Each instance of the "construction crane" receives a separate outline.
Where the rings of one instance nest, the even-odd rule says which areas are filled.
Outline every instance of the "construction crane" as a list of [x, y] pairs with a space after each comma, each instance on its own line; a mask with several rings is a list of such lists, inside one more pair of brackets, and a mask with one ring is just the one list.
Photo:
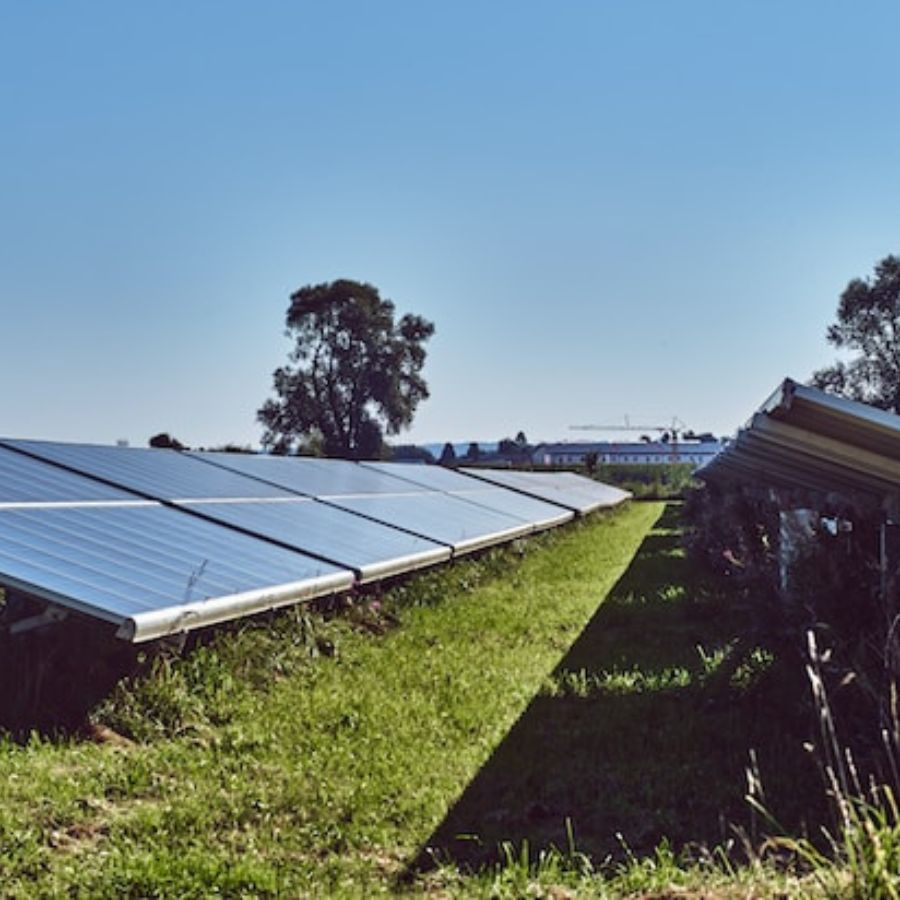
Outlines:
[[600, 425], [595, 424], [575, 425], [569, 425], [570, 430], [617, 431], [638, 431], [642, 432], [657, 431], [663, 434], [669, 434], [673, 442], [677, 443], [679, 436], [686, 428], [685, 423], [676, 416], [672, 418], [671, 425], [632, 425], [627, 414], [624, 418], [624, 424]]
[[570, 430], [614, 431], [638, 431], [642, 432], [657, 431], [661, 433], [661, 442], [667, 444], [671, 449], [670, 462], [679, 462], [679, 436], [685, 431], [686, 426], [677, 416], [673, 416], [670, 425], [632, 425], [627, 414], [624, 418], [624, 424], [618, 425], [599, 425], [595, 424], [579, 425], [569, 425]]

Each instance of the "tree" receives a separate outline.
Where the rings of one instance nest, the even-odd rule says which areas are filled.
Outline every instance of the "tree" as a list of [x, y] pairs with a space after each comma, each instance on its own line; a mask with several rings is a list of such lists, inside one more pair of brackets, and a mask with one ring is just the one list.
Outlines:
[[288, 364], [275, 370], [273, 378], [275, 395], [258, 410], [258, 419], [265, 427], [262, 444], [276, 452], [294, 452], [319, 440], [326, 456], [364, 458], [380, 456], [385, 433], [395, 435], [411, 423], [418, 404], [430, 395], [421, 373], [427, 355], [423, 344], [434, 334], [434, 324], [419, 316], [407, 314], [395, 323], [393, 302], [382, 298], [374, 285], [347, 280], [306, 286], [292, 294], [286, 317], [286, 335], [295, 341]]
[[442, 450], [440, 457], [438, 461], [441, 466], [453, 466], [457, 458], [454, 446], [451, 442], [446, 442]]
[[435, 464], [435, 459], [432, 453], [426, 448], [411, 444], [397, 445], [390, 448], [390, 460], [396, 462], [418, 462], [428, 464]]
[[227, 442], [224, 444], [207, 448], [201, 448], [209, 452], [234, 453], [253, 454], [254, 450], [250, 445], [240, 444], [233, 442]]
[[875, 265], [873, 278], [852, 280], [841, 295], [838, 306], [836, 323], [829, 327], [826, 336], [829, 343], [839, 349], [857, 354], [846, 361], [840, 361], [813, 374], [812, 381], [814, 386], [900, 414], [900, 257], [889, 255]]
[[178, 439], [164, 432], [155, 435], [150, 438], [148, 442], [149, 446], [153, 448], [158, 448], [173, 449], [179, 451], [187, 449]]

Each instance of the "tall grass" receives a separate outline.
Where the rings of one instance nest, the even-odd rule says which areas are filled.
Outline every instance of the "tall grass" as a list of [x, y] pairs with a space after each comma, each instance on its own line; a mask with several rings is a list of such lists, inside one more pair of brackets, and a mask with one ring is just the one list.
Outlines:
[[[817, 743], [807, 745], [820, 767], [832, 817], [831, 827], [822, 826], [818, 841], [807, 837], [779, 836], [768, 841], [769, 848], [786, 851], [809, 869], [811, 878], [819, 885], [826, 896], [900, 900], [900, 811], [895, 794], [898, 783], [898, 739], [900, 720], [897, 713], [896, 686], [892, 685], [891, 726], [881, 728], [880, 741], [884, 759], [881, 779], [874, 773], [862, 775], [852, 750], [841, 741], [823, 671], [830, 658], [829, 651], [820, 652], [814, 631], [807, 633], [807, 654], [806, 673], [812, 694], [819, 733]], [[771, 824], [777, 827], [769, 813], [755, 760], [752, 756], [748, 773], [748, 803]]]

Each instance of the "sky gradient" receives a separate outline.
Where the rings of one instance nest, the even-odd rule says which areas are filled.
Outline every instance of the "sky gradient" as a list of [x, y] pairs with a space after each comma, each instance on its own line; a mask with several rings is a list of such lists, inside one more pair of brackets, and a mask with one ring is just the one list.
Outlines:
[[425, 370], [432, 394], [400, 442], [494, 440], [524, 430], [531, 440], [583, 439], [569, 424], [622, 420], [661, 425], [676, 415], [693, 429], [731, 433], [786, 375], [802, 380], [835, 357], [823, 338], [844, 285], [900, 246], [900, 71], [895, 58], [900, 6], [874, 4], [742, 2], [407, 3], [115, 3], [29, 4], [0, 0], [0, 295], [3, 342], [0, 435], [139, 444], [165, 430], [191, 445], [259, 442], [255, 411], [269, 395], [272, 371], [287, 358], [283, 319], [291, 290], [342, 276], [372, 282], [403, 311], [421, 313], [437, 324]]

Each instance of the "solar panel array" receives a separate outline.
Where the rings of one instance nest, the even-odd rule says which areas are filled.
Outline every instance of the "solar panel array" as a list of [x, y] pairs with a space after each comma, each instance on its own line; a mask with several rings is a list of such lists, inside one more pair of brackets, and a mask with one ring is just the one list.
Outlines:
[[577, 513], [622, 502], [628, 495], [576, 476], [548, 475], [516, 482], [513, 490], [479, 470], [479, 478], [436, 467], [227, 453], [199, 453], [3, 439], [0, 443], [0, 585], [116, 625], [120, 636], [133, 642], [153, 639], [394, 576], [566, 522]]
[[466, 468], [465, 472], [490, 483], [567, 508], [581, 516], [597, 510], [615, 506], [630, 498], [631, 494], [618, 488], [568, 472], [531, 472], [502, 469]]
[[396, 476], [436, 491], [441, 491], [480, 506], [493, 509], [531, 523], [536, 530], [564, 524], [574, 518], [574, 512], [537, 498], [518, 493], [440, 466], [430, 466], [395, 463], [377, 463], [367, 462], [362, 465]]
[[[195, 456], [166, 450], [66, 444], [28, 441], [5, 441], [8, 446], [108, 482], [145, 497], [160, 500], [194, 514], [353, 570], [362, 583], [446, 560], [451, 556], [450, 548], [425, 537], [405, 533], [359, 516], [351, 516], [312, 498], [204, 461], [204, 455]], [[211, 460], [243, 454], [208, 454]]]
[[704, 481], [790, 489], [799, 488], [821, 494], [841, 494], [869, 502], [884, 503], [886, 498], [895, 495], [900, 485], [900, 415], [785, 379], [725, 448], [695, 474]]
[[447, 545], [456, 556], [531, 533], [535, 530], [533, 522], [495, 509], [471, 503], [440, 490], [435, 490], [379, 470], [348, 461], [238, 454], [199, 454], [205, 460], [281, 488], [314, 498], [335, 508]]
[[350, 571], [182, 513], [159, 502], [149, 500], [0, 447], [0, 584], [117, 625], [125, 639], [140, 641], [233, 618], [236, 610], [267, 608], [351, 587], [355, 578]]

